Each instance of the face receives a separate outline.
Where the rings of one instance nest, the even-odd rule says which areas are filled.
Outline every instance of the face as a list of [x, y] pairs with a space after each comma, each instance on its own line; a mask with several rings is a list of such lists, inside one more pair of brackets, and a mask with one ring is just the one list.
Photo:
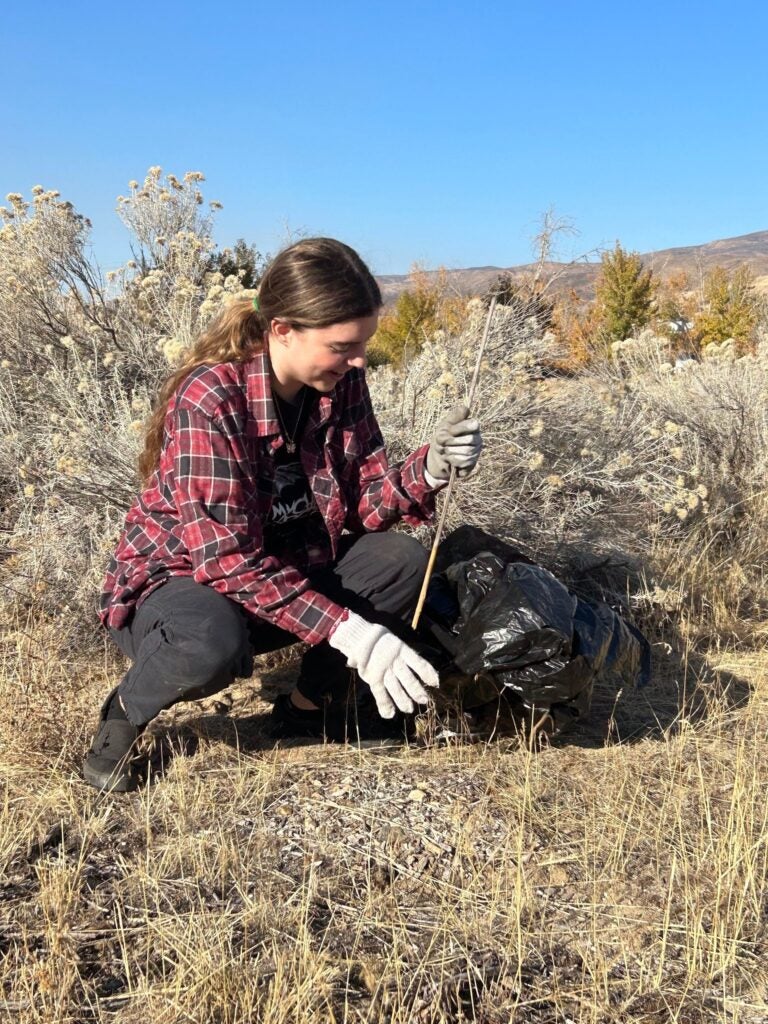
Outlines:
[[349, 370], [355, 367], [364, 368], [366, 364], [366, 347], [378, 324], [378, 312], [369, 316], [321, 328], [294, 329], [280, 321], [273, 319], [268, 341], [273, 374], [273, 384], [284, 397], [291, 398], [304, 384], [324, 393], [330, 392]]

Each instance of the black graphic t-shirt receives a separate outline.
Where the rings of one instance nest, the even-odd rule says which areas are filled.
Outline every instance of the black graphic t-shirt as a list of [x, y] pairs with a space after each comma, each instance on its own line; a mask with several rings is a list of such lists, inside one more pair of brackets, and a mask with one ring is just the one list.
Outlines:
[[277, 407], [278, 419], [283, 428], [283, 436], [287, 443], [291, 438], [297, 450], [291, 454], [288, 443], [284, 444], [275, 456], [276, 465], [273, 486], [273, 496], [269, 519], [264, 531], [264, 544], [267, 551], [273, 553], [292, 545], [294, 539], [305, 532], [310, 525], [309, 520], [322, 521], [310, 488], [308, 479], [300, 461], [299, 450], [302, 435], [309, 414], [318, 397], [318, 392], [307, 387], [297, 397], [297, 401], [290, 403], [280, 398], [273, 392], [273, 400]]
[[275, 475], [273, 489], [273, 498], [269, 521], [273, 525], [280, 526], [297, 519], [305, 518], [316, 508], [307, 477], [298, 459], [291, 462], [277, 465]]

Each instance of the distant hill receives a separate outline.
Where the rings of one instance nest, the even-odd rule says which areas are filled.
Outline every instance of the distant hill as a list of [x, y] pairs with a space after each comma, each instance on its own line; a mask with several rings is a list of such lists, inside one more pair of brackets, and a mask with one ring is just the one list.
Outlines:
[[[759, 290], [768, 292], [768, 231], [757, 231], [749, 234], [692, 246], [678, 247], [642, 254], [642, 261], [662, 278], [681, 271], [687, 273], [692, 282], [716, 266], [732, 269], [741, 264], [748, 264], [757, 277]], [[533, 269], [532, 263], [507, 267], [487, 266], [444, 271], [450, 288], [460, 295], [483, 294], [501, 272], [522, 273]], [[580, 262], [575, 264], [553, 263], [546, 265], [547, 275], [558, 275], [553, 287], [556, 291], [573, 290], [584, 299], [592, 299], [600, 262]], [[378, 275], [378, 279], [386, 304], [393, 303], [408, 284], [408, 275]], [[436, 272], [426, 272], [427, 277], [436, 276]]]

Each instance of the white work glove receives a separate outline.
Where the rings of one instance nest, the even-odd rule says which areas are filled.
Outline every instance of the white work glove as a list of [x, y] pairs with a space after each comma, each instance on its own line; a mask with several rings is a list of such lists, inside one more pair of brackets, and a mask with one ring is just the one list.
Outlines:
[[468, 418], [469, 410], [466, 405], [456, 405], [439, 422], [427, 453], [426, 470], [431, 477], [439, 481], [447, 480], [450, 475], [451, 466], [455, 466], [460, 478], [468, 476], [474, 468], [482, 451], [483, 444], [478, 420]]
[[394, 718], [397, 709], [405, 713], [413, 713], [416, 704], [428, 704], [429, 696], [423, 685], [437, 687], [439, 683], [438, 673], [431, 664], [384, 626], [371, 623], [351, 611], [348, 617], [338, 625], [327, 642], [346, 656], [348, 666], [357, 670], [360, 676], [369, 686], [375, 699], [379, 713], [384, 718]]

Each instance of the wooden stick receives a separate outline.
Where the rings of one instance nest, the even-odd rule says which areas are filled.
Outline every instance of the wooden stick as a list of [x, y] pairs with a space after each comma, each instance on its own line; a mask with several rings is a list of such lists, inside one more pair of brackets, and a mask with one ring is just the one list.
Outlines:
[[[411, 625], [413, 629], [417, 629], [426, 599], [427, 591], [433, 570], [447, 515], [449, 505], [456, 477], [456, 467], [452, 466], [450, 473], [443, 504], [424, 579], [416, 608]], [[495, 294], [490, 302], [483, 335], [477, 357], [467, 401], [470, 411], [474, 398], [482, 361], [490, 330], [491, 323], [497, 300]]]

